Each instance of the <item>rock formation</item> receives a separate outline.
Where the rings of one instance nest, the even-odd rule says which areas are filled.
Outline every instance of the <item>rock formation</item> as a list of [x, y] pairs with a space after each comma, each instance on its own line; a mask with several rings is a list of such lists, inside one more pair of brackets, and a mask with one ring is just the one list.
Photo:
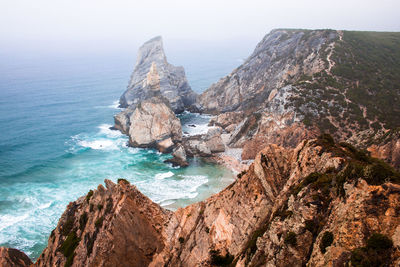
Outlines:
[[[242, 116], [242, 121], [221, 126], [225, 131], [232, 134], [229, 147], [244, 148], [243, 159], [253, 159], [262, 148], [261, 143], [274, 143], [290, 147], [294, 147], [305, 138], [315, 137], [324, 132], [330, 133], [340, 141], [351, 139], [364, 142], [356, 138], [359, 132], [364, 132], [364, 140], [369, 140], [369, 145], [364, 146], [360, 143], [352, 143], [358, 147], [369, 150], [398, 167], [398, 148], [392, 149], [399, 141], [398, 135], [389, 134], [400, 126], [400, 107], [398, 103], [400, 96], [398, 85], [400, 81], [400, 59], [389, 60], [395, 54], [400, 54], [400, 33], [353, 32], [329, 30], [298, 30], [278, 29], [268, 33], [257, 46], [251, 56], [241, 65], [201, 94], [199, 101], [205, 112], [219, 115], [216, 120], [233, 121]], [[374, 137], [380, 132], [393, 138], [382, 143]], [[386, 76], [388, 72], [396, 74]]]
[[0, 247], [0, 266], [5, 267], [20, 267], [29, 266], [33, 263], [32, 262], [27, 255], [20, 251], [16, 249], [10, 248]]
[[162, 38], [160, 37], [155, 37], [142, 45], [139, 50], [136, 65], [133, 72], [127, 89], [121, 97], [120, 100], [120, 107], [134, 109], [137, 104], [149, 97], [150, 92], [149, 91], [147, 85], [149, 71], [152, 65], [155, 65], [158, 71], [160, 82], [160, 89], [163, 96], [167, 98], [172, 108], [175, 113], [180, 113], [191, 106], [196, 100], [196, 95], [191, 89], [186, 78], [183, 67], [176, 67], [168, 63], [163, 49]]
[[330, 136], [324, 135], [317, 139], [301, 142], [294, 150], [274, 145], [268, 145], [256, 157], [254, 162], [247, 171], [240, 174], [235, 182], [219, 193], [204, 201], [179, 209], [173, 213], [158, 206], [123, 179], [114, 184], [107, 180], [105, 189], [102, 185], [74, 202], [70, 203], [50, 237], [48, 245], [34, 266], [139, 266], [306, 266], [343, 266], [347, 264], [369, 266], [398, 266], [400, 262], [400, 174], [383, 162], [369, 157], [348, 144], [335, 144]]
[[167, 100], [163, 96], [159, 97], [153, 97], [143, 101], [138, 105], [129, 118], [131, 123], [128, 131], [130, 145], [136, 147], [151, 148], [155, 148], [162, 152], [171, 152], [175, 144], [181, 140], [182, 134], [181, 126], [180, 122], [171, 109]]
[[187, 156], [184, 147], [180, 144], [176, 147], [175, 147], [172, 153], [171, 153], [173, 157], [174, 158], [168, 159], [164, 162], [169, 163], [171, 163], [173, 167], [178, 167], [176, 166], [185, 167], [189, 165], [189, 164], [187, 160]]
[[160, 91], [160, 77], [155, 63], [153, 63], [143, 83], [143, 87], [147, 92], [147, 98], [141, 101], [136, 105], [130, 106], [126, 109], [114, 117], [115, 123], [114, 128], [118, 129], [123, 133], [129, 135], [129, 144], [134, 147], [151, 148], [155, 148], [162, 152], [171, 152], [177, 142], [181, 142], [182, 133], [180, 121], [175, 115], [167, 98], [162, 95]]

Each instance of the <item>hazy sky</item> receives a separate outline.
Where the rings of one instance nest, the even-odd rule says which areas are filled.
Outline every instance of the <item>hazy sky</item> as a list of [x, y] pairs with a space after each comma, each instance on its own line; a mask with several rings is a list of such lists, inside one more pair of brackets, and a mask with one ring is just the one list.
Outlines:
[[273, 28], [322, 28], [387, 31], [400, 31], [400, 0], [344, 0], [320, 1], [282, 0], [270, 1], [246, 0], [236, 1], [200, 0], [196, 1], [184, 0], [144, 0], [140, 1], [114, 0], [105, 1], [101, 0], [0, 0], [0, 48], [9, 47], [73, 48], [86, 47], [98, 48], [105, 46], [135, 46], [156, 35], [162, 35], [165, 40], [198, 40], [206, 42], [223, 42], [229, 40], [245, 40], [256, 43]]

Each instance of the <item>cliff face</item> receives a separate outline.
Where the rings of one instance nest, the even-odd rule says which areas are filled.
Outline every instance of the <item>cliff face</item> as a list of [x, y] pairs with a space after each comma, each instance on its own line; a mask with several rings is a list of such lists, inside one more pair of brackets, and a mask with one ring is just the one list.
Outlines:
[[85, 196], [69, 204], [65, 212], [61, 217], [57, 226], [51, 234], [48, 245], [34, 266], [147, 266], [152, 260], [152, 256], [163, 250], [166, 233], [164, 227], [173, 213], [163, 209], [154, 203], [123, 179], [117, 185], [106, 179], [106, 188], [99, 184], [97, 190], [91, 191]]
[[74, 266], [193, 266], [299, 266], [342, 266], [347, 263], [374, 266], [398, 266], [400, 257], [400, 174], [381, 161], [371, 158], [347, 144], [337, 145], [329, 136], [302, 142], [293, 150], [270, 144], [257, 155], [254, 162], [247, 171], [240, 174], [234, 183], [219, 193], [206, 200], [172, 212], [163, 209], [144, 196], [133, 186], [122, 180], [116, 185], [106, 180], [107, 189], [100, 185], [98, 189], [70, 204], [50, 237], [48, 246], [38, 260], [36, 266], [63, 266], [66, 262]]
[[[355, 32], [326, 30], [282, 30], [272, 31], [259, 43], [251, 56], [230, 74], [214, 84], [198, 98], [205, 112], [217, 114], [234, 113], [256, 114], [256, 121], [250, 121], [247, 115], [241, 122], [232, 126], [237, 132], [230, 146], [245, 148], [244, 159], [253, 158], [262, 147], [254, 150], [260, 143], [274, 143], [286, 146], [294, 147], [305, 138], [315, 137], [324, 132], [328, 132], [340, 140], [346, 140], [355, 136], [360, 132], [365, 132], [364, 138], [376, 145], [370, 149], [379, 152], [375, 155], [381, 156], [392, 164], [396, 164], [397, 150], [392, 151], [377, 141], [375, 137], [378, 132], [389, 133], [400, 126], [400, 107], [397, 103], [400, 99], [400, 33]], [[361, 148], [368, 149], [358, 139], [352, 138], [358, 142], [352, 143]], [[394, 138], [386, 141], [395, 144], [399, 140], [397, 135], [390, 135]], [[245, 131], [242, 126], [253, 125], [250, 131]], [[232, 132], [232, 128], [225, 131]]]
[[273, 98], [277, 91], [285, 86], [288, 81], [297, 80], [303, 75], [311, 75], [324, 69], [324, 62], [320, 55], [325, 46], [339, 37], [336, 31], [316, 31], [309, 35], [303, 31], [274, 30], [263, 38], [263, 39], [256, 47], [252, 55], [240, 66], [227, 76], [223, 78], [204, 92], [200, 97], [200, 102], [207, 112], [211, 112], [215, 113], [238, 110], [247, 110], [252, 111], [266, 106]]
[[130, 106], [133, 110], [137, 104], [148, 97], [149, 91], [146, 85], [146, 82], [148, 74], [152, 65], [155, 65], [158, 71], [160, 82], [160, 88], [162, 95], [168, 99], [174, 112], [177, 113], [183, 112], [185, 108], [189, 108], [196, 100], [196, 95], [191, 89], [186, 78], [183, 67], [177, 67], [168, 63], [163, 49], [163, 46], [161, 37], [156, 37], [143, 44], [140, 48], [138, 54], [136, 65], [133, 72], [127, 89], [121, 97], [120, 100], [120, 106], [124, 108]]

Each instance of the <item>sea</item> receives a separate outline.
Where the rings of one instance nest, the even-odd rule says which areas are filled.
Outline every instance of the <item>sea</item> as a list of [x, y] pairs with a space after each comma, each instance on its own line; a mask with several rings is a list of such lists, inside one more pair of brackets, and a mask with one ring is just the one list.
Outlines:
[[[205, 162], [199, 158], [191, 159], [188, 168], [175, 168], [163, 162], [172, 156], [154, 150], [127, 147], [128, 138], [117, 131], [109, 130], [113, 123], [113, 116], [119, 112], [118, 99], [125, 90], [135, 64], [137, 47], [124, 51], [105, 50], [101, 53], [77, 52], [73, 54], [48, 52], [34, 53], [0, 53], [0, 245], [20, 249], [35, 261], [46, 246], [48, 237], [57, 224], [68, 203], [94, 189], [107, 178], [115, 182], [119, 178], [125, 178], [140, 189], [146, 195], [161, 206], [174, 210], [204, 199], [219, 191], [234, 181], [234, 174], [224, 167]], [[172, 47], [166, 53], [170, 63], [184, 66], [191, 88], [199, 93], [240, 65], [249, 52], [251, 48], [235, 49], [228, 44], [219, 46], [194, 49]], [[185, 134], [199, 134], [207, 131], [210, 115], [185, 113], [180, 115]], [[197, 127], [188, 127], [192, 123]]]

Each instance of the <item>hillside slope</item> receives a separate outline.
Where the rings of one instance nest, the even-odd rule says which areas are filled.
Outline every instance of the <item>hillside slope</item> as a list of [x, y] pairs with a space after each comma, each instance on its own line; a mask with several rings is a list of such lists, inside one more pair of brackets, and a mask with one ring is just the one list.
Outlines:
[[[241, 142], [231, 145], [244, 148], [246, 141], [253, 140], [252, 148], [258, 146], [253, 143], [274, 143], [295, 146], [305, 137], [313, 137], [323, 132], [328, 132], [340, 140], [350, 139], [353, 143], [361, 148], [366, 149], [374, 145], [381, 147], [393, 142], [396, 148], [384, 158], [396, 166], [400, 167], [400, 143], [397, 138], [400, 124], [400, 33], [338, 31], [330, 30], [292, 30], [278, 29], [266, 35], [249, 58], [230, 74], [214, 84], [198, 98], [205, 112], [216, 114], [227, 112], [243, 112], [247, 114], [258, 114], [252, 133], [246, 132], [246, 137]], [[255, 157], [254, 152], [249, 158]], [[376, 153], [377, 156], [385, 153]], [[295, 132], [295, 137], [291, 136]]]

